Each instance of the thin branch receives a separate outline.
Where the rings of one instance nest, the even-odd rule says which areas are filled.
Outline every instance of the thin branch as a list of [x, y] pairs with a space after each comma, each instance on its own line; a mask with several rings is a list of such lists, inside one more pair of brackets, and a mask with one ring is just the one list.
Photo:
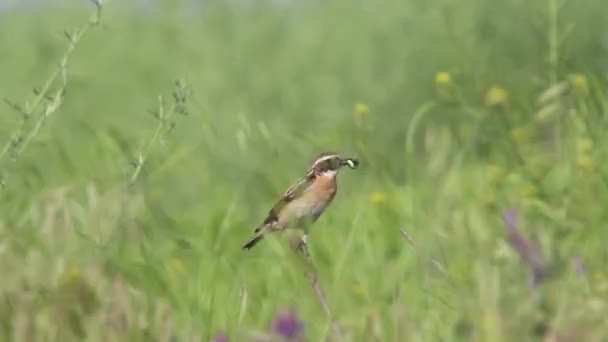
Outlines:
[[306, 241], [306, 237], [300, 238], [298, 237], [292, 246], [299, 256], [303, 256], [305, 261], [307, 261], [308, 270], [304, 273], [308, 279], [320, 305], [327, 316], [331, 321], [332, 329], [334, 334], [338, 341], [344, 341], [344, 336], [337, 322], [333, 318], [329, 304], [326, 295], [319, 282], [318, 273], [311, 257], [309, 253]]
[[177, 81], [173, 95], [173, 103], [169, 109], [165, 110], [164, 98], [161, 96], [158, 97], [158, 110], [151, 113], [158, 120], [158, 124], [152, 135], [145, 145], [145, 146], [139, 154], [134, 162], [134, 169], [129, 178], [129, 184], [133, 184], [138, 177], [145, 163], [155, 144], [159, 143], [165, 134], [169, 132], [175, 126], [171, 118], [176, 114], [188, 115], [185, 106], [190, 93], [189, 89], [182, 81]]
[[[0, 163], [4, 161], [10, 154], [13, 157], [11, 161], [16, 162], [32, 140], [37, 136], [49, 116], [56, 112], [62, 104], [66, 91], [68, 83], [67, 70], [68, 61], [74, 51], [79, 44], [83, 36], [92, 28], [100, 24], [102, 9], [102, 4], [100, 0], [92, 0], [95, 6], [95, 10], [89, 19], [87, 23], [74, 33], [65, 32], [65, 34], [68, 39], [68, 45], [60, 61], [58, 66], [52, 73], [40, 89], [35, 89], [34, 92], [35, 97], [22, 106], [8, 99], [3, 99], [11, 108], [21, 114], [21, 118], [20, 122], [8, 139], [0, 149]], [[0, 187], [4, 186], [7, 176], [7, 171], [0, 169]], [[40, 110], [40, 114], [35, 123], [28, 129], [28, 123], [30, 118]], [[51, 87], [60, 80], [59, 89], [52, 91]]]
[[[444, 277], [453, 288], [456, 288], [455, 284], [445, 268], [444, 267], [439, 261], [434, 258], [428, 258], [430, 261], [432, 266]], [[414, 247], [416, 254], [420, 255], [421, 254], [413, 240], [409, 234], [402, 228], [400, 228], [400, 230], [403, 235], [410, 244]]]

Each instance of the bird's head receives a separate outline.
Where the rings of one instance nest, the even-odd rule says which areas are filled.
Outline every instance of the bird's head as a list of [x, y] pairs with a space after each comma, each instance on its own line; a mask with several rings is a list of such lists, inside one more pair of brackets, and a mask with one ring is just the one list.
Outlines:
[[347, 166], [352, 169], [356, 169], [360, 163], [357, 159], [348, 157], [343, 157], [336, 153], [330, 153], [326, 152], [321, 154], [320, 156], [315, 159], [310, 168], [308, 174], [311, 175], [318, 175], [326, 173], [334, 173], [344, 166]]

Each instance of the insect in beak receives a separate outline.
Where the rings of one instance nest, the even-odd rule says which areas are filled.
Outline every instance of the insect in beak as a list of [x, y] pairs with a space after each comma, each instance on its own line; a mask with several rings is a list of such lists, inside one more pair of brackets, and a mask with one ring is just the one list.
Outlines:
[[356, 159], [352, 158], [346, 158], [342, 160], [342, 165], [346, 165], [350, 167], [351, 169], [355, 169], [358, 167], [359, 163], [360, 162]]

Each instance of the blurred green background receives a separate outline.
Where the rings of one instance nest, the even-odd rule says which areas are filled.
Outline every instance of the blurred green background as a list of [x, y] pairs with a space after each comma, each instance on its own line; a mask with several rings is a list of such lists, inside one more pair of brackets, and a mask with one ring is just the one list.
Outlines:
[[[331, 308], [349, 341], [437, 341], [602, 340], [608, 333], [608, 287], [606, 235], [608, 212], [607, 116], [608, 112], [608, 3], [597, 1], [450, 0], [266, 1], [207, 0], [203, 2], [167, 1], [150, 2], [106, 2], [99, 23], [79, 37], [73, 35], [96, 15], [93, 3], [57, 1], [4, 8], [0, 13], [0, 96], [6, 99], [0, 111], [0, 277], [0, 336], [7, 341], [59, 340], [209, 340], [218, 332], [242, 342], [254, 331], [268, 331], [271, 319], [284, 308], [293, 309], [306, 324], [306, 339], [316, 342], [330, 336], [329, 323], [300, 270], [294, 267], [271, 239], [245, 253], [240, 248], [284, 189], [305, 172], [311, 160], [322, 151], [338, 151], [360, 158], [361, 168], [341, 172], [338, 198], [311, 230], [310, 248]], [[520, 218], [511, 231], [505, 230], [503, 215], [510, 207]], [[398, 229], [406, 230], [415, 244], [411, 245]], [[71, 38], [74, 48], [62, 65]]]

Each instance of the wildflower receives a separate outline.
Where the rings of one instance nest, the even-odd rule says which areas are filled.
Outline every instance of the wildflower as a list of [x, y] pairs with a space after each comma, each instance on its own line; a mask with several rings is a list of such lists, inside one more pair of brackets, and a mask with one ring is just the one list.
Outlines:
[[497, 106], [501, 106], [506, 105], [509, 99], [509, 94], [504, 88], [497, 85], [493, 85], [486, 93], [484, 99], [485, 104], [490, 107]]
[[587, 95], [589, 92], [589, 86], [587, 78], [584, 75], [580, 74], [572, 74], [569, 78], [570, 84], [577, 94], [582, 95]]
[[66, 282], [71, 283], [75, 283], [80, 281], [82, 277], [81, 271], [79, 270], [81, 269], [76, 266], [72, 265], [68, 267], [68, 268], [64, 273], [64, 278]]
[[371, 193], [370, 198], [370, 202], [375, 205], [380, 205], [385, 203], [387, 199], [386, 193], [378, 191], [375, 191]]
[[448, 72], [442, 71], [436, 73], [434, 80], [436, 91], [440, 98], [447, 100], [451, 98], [452, 92], [452, 80], [451, 76]]
[[355, 297], [359, 299], [363, 299], [367, 297], [367, 292], [365, 288], [359, 284], [352, 286], [352, 293]]
[[452, 81], [451, 76], [448, 72], [442, 71], [441, 72], [437, 72], [435, 75], [435, 83], [436, 87], [440, 88], [444, 88], [450, 86]]
[[361, 103], [357, 103], [354, 108], [354, 115], [355, 121], [358, 125], [362, 125], [363, 121], [366, 119], [369, 114], [369, 107], [365, 104]]
[[300, 321], [294, 312], [290, 311], [279, 314], [276, 316], [272, 323], [272, 330], [280, 336], [288, 339], [292, 339], [300, 337], [303, 333], [304, 329], [304, 323]]
[[518, 212], [514, 209], [508, 209], [503, 214], [503, 219], [505, 223], [508, 242], [517, 253], [529, 269], [534, 283], [536, 286], [545, 274], [545, 268], [541, 253], [539, 246], [526, 238], [519, 228], [518, 219]]

